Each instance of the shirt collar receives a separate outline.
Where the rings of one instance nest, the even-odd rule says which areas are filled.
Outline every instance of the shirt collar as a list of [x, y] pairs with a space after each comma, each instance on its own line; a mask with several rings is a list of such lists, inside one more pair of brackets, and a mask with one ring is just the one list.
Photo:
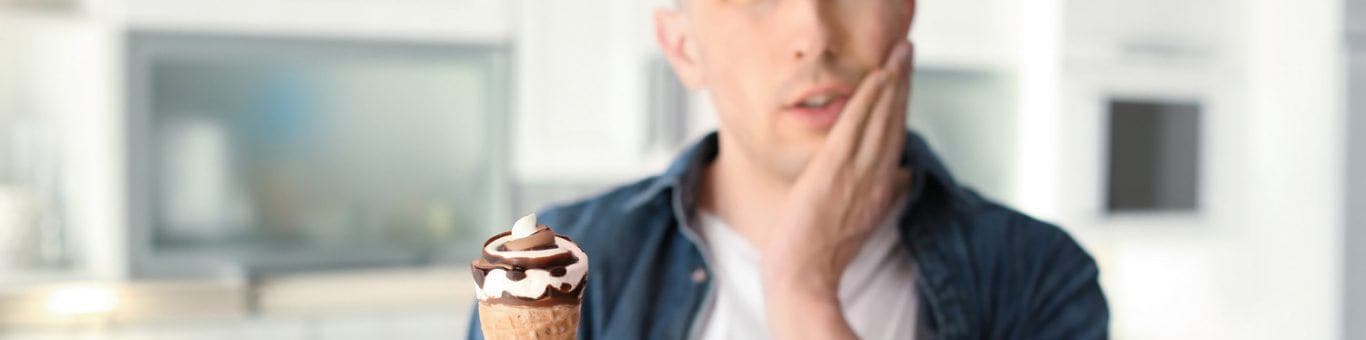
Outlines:
[[[709, 164], [714, 160], [719, 150], [718, 135], [714, 130], [683, 151], [662, 174], [656, 177], [645, 190], [640, 191], [631, 201], [633, 206], [649, 201], [665, 193], [665, 189], [682, 190], [680, 197], [684, 200], [684, 206], [689, 211], [694, 210], [695, 194], [701, 175]], [[908, 129], [901, 159], [901, 166], [914, 169], [910, 204], [925, 198], [925, 188], [929, 186], [943, 192], [949, 201], [959, 201], [965, 193], [956, 183], [943, 164], [920, 135]]]

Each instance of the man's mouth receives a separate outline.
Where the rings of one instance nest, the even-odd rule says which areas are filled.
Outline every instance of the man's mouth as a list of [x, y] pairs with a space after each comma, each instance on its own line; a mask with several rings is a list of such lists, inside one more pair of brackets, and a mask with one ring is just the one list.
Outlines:
[[840, 86], [830, 86], [807, 91], [797, 100], [784, 106], [785, 113], [791, 114], [800, 121], [811, 127], [824, 129], [833, 125], [837, 120], [840, 113], [844, 108], [848, 100], [849, 95], [847, 90]]
[[824, 107], [830, 103], [834, 99], [833, 95], [823, 94], [809, 97], [804, 99], [798, 103], [798, 107], [811, 109]]

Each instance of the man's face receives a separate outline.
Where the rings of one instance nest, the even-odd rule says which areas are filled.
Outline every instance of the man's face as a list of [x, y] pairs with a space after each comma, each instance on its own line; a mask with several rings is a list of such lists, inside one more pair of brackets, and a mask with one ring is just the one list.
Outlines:
[[672, 46], [676, 50], [669, 56], [681, 78], [691, 87], [708, 89], [717, 110], [722, 138], [741, 149], [722, 152], [740, 152], [767, 170], [787, 178], [795, 178], [819, 147], [863, 76], [883, 64], [893, 44], [906, 37], [914, 10], [914, 0], [685, 0], [680, 18], [658, 20], [657, 25], [678, 25], [677, 40], [666, 40], [667, 27], [659, 27], [661, 43], [668, 55]]

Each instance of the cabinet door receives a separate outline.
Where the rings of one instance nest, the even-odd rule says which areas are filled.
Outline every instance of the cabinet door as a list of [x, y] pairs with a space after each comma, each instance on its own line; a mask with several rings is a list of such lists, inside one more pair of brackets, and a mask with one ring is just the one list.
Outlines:
[[522, 181], [539, 183], [554, 182], [621, 182], [645, 174], [643, 145], [649, 142], [645, 134], [651, 123], [647, 120], [651, 44], [648, 33], [653, 29], [648, 2], [631, 0], [568, 0], [530, 3], [519, 10], [517, 45], [517, 105], [515, 112], [516, 175]]
[[[95, 25], [74, 21], [52, 19], [26, 11], [0, 12], [0, 87], [0, 275], [9, 283], [85, 278], [103, 271], [91, 269], [93, 262], [103, 263], [110, 254], [89, 247], [103, 240], [93, 236], [111, 224], [109, 218], [114, 208], [107, 205], [114, 179], [110, 157], [114, 147], [106, 124], [112, 123], [110, 92], [105, 86], [113, 73], [107, 63], [91, 62], [111, 55], [110, 36]], [[51, 2], [53, 12], [65, 7], [66, 2]]]

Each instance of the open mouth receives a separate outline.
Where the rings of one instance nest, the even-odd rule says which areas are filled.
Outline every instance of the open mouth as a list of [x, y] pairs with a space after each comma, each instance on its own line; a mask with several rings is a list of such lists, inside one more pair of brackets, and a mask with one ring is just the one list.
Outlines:
[[834, 100], [834, 96], [826, 94], [828, 95], [817, 95], [805, 98], [797, 104], [798, 107], [808, 109], [815, 109], [824, 107], [830, 104]]
[[847, 101], [847, 96], [837, 93], [821, 93], [804, 97], [795, 103], [787, 106], [787, 111], [800, 121], [805, 123], [810, 126], [818, 128], [825, 128], [831, 126], [837, 120]]

